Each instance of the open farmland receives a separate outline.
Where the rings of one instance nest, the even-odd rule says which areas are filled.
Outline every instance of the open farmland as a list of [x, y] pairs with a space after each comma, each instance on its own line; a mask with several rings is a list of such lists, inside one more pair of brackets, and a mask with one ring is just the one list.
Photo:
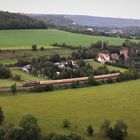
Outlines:
[[[6, 118], [5, 123], [12, 123], [17, 124], [23, 115], [28, 114], [32, 114], [39, 119], [39, 124], [42, 129], [43, 133], [55, 132], [60, 133], [68, 133], [72, 131], [76, 132], [86, 137], [86, 128], [89, 124], [93, 125], [95, 132], [94, 140], [109, 140], [98, 136], [99, 128], [101, 124], [105, 119], [109, 119], [113, 122], [119, 119], [124, 120], [128, 124], [129, 128], [128, 132], [129, 136], [128, 140], [140, 140], [140, 134], [139, 132], [140, 128], [140, 107], [139, 109], [140, 103], [140, 85], [140, 79], [135, 81], [126, 82], [115, 84], [105, 85], [96, 87], [76, 89], [62, 90], [51, 92], [40, 94], [20, 94], [16, 96], [4, 95], [6, 96], [0, 96], [0, 105], [3, 109], [5, 113]], [[72, 130], [67, 130], [62, 127], [62, 121], [67, 118], [71, 121]], [[73, 127], [78, 126], [76, 130]]]
[[65, 43], [69, 45], [73, 45], [77, 46], [81, 45], [83, 46], [87, 46], [98, 41], [99, 40], [109, 41], [109, 44], [112, 45], [121, 45], [124, 41], [125, 39], [116, 38], [110, 37], [92, 36], [86, 35], [76, 34], [63, 31], [48, 29], [50, 30], [1, 30], [0, 33], [0, 49], [30, 49], [32, 44], [36, 44], [40, 46], [44, 46], [46, 48], [51, 47], [50, 45], [57, 42], [57, 43], [62, 44], [60, 43]]

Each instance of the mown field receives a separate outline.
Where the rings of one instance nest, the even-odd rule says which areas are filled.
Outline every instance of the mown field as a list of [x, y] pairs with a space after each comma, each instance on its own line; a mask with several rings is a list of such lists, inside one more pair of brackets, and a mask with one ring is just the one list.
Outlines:
[[109, 41], [109, 44], [114, 45], [121, 45], [124, 41], [125, 39], [116, 38], [110, 37], [92, 36], [86, 35], [76, 34], [62, 31], [49, 29], [50, 30], [1, 30], [0, 33], [0, 49], [30, 49], [32, 44], [36, 44], [40, 46], [44, 46], [46, 48], [51, 47], [50, 45], [57, 42], [58, 43], [66, 43], [66, 44], [78, 46], [78, 45], [87, 46], [98, 41], [99, 40]]
[[[140, 119], [139, 121], [140, 115], [140, 80], [136, 81], [124, 82], [122, 83], [106, 85], [96, 87], [76, 89], [62, 90], [51, 92], [39, 94], [19, 94], [15, 96], [6, 95], [0, 96], [0, 105], [3, 109], [5, 113], [6, 118], [4, 123], [13, 123], [17, 125], [22, 116], [28, 114], [32, 114], [38, 118], [40, 127], [41, 127], [44, 134], [51, 132], [55, 132], [64, 134], [72, 132], [76, 132], [86, 137], [87, 137], [86, 132], [86, 128], [89, 124], [93, 125], [95, 132], [94, 140], [109, 140], [98, 135], [99, 130], [100, 126], [105, 119], [110, 119], [113, 123], [119, 119], [123, 120], [127, 123], [129, 127], [128, 132], [129, 136], [127, 140], [140, 140], [140, 132], [139, 134], [140, 126]], [[62, 127], [62, 121], [65, 119], [69, 119], [71, 122], [71, 130], [67, 130]]]

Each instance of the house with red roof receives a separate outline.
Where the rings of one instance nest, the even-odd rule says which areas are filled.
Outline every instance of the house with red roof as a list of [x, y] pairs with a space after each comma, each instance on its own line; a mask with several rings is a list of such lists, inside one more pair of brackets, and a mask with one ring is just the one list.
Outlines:
[[98, 62], [103, 63], [103, 64], [107, 62], [111, 62], [111, 54], [109, 53], [103, 52], [105, 53], [98, 53], [97, 60]]

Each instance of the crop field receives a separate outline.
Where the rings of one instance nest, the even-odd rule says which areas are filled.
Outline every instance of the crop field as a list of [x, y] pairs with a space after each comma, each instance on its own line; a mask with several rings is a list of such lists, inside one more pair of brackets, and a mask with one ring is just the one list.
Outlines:
[[98, 41], [99, 40], [109, 41], [109, 44], [114, 45], [121, 45], [124, 41], [125, 39], [116, 38], [110, 37], [92, 36], [86, 35], [76, 34], [63, 31], [48, 29], [50, 30], [1, 30], [0, 33], [0, 49], [30, 49], [32, 44], [36, 44], [39, 46], [43, 46], [46, 48], [51, 47], [51, 44], [56, 43], [56, 42], [60, 44], [63, 43], [65, 43], [69, 45], [73, 45], [77, 46], [81, 45], [83, 46], [87, 46]]
[[[119, 71], [122, 72], [126, 71], [127, 69], [122, 68], [108, 65], [106, 65], [107, 67], [110, 71], [113, 70]], [[88, 62], [93, 66], [93, 69], [95, 69], [99, 67], [105, 65], [100, 63], [99, 63], [95, 61], [90, 61], [92, 62]]]
[[[140, 132], [139, 134], [140, 126], [140, 107], [139, 109], [140, 103], [140, 80], [135, 80], [137, 81], [132, 81], [115, 84], [106, 85], [95, 87], [77, 89], [61, 90], [50, 92], [38, 94], [33, 94], [27, 93], [23, 94], [19, 93], [19, 94], [15, 96], [5, 95], [0, 95], [0, 105], [3, 109], [5, 113], [6, 118], [5, 119], [5, 123], [13, 123], [17, 125], [22, 116], [28, 114], [32, 114], [38, 118], [39, 124], [42, 129], [43, 134], [51, 132], [55, 132], [64, 134], [72, 132], [77, 132], [87, 138], [86, 132], [86, 128], [88, 125], [92, 125], [95, 131], [94, 140], [109, 140], [100, 136], [99, 135], [99, 130], [100, 126], [105, 119], [110, 119], [113, 123], [117, 120], [122, 120], [127, 123], [129, 128], [128, 131], [129, 136], [127, 140], [140, 140]], [[64, 129], [62, 126], [62, 121], [65, 119], [69, 119], [71, 123], [71, 127], [70, 130]]]

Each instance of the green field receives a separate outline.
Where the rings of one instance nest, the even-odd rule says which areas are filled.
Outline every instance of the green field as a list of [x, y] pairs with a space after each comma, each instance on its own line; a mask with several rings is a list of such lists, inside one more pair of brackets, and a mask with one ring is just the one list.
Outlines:
[[32, 81], [38, 81], [45, 80], [45, 78], [41, 77], [37, 77], [22, 71], [23, 70], [13, 68], [12, 70], [11, 68], [12, 74], [13, 76], [17, 74], [17, 75], [21, 75], [21, 80], [23, 81], [17, 81], [10, 79], [0, 79], [0, 87], [8, 87], [15, 83], [18, 85], [16, 86], [21, 86], [24, 80], [25, 81], [27, 82]]
[[11, 69], [12, 71], [13, 76], [14, 75], [18, 74], [16, 75], [21, 75], [21, 80], [28, 81], [28, 82], [31, 81], [36, 81], [45, 80], [45, 78], [41, 77], [37, 77], [23, 71], [19, 69], [13, 69], [15, 68]]
[[124, 41], [125, 39], [116, 38], [110, 37], [92, 36], [86, 35], [76, 34], [63, 31], [48, 29], [50, 30], [1, 30], [0, 33], [0, 49], [30, 49], [32, 44], [36, 44], [40, 46], [44, 46], [46, 48], [51, 47], [50, 45], [57, 42], [58, 43], [65, 43], [70, 45], [74, 45], [78, 46], [79, 45], [86, 46], [96, 42], [99, 40], [102, 40], [109, 41], [109, 44], [114, 45], [121, 45]]
[[22, 84], [22, 82], [17, 81], [10, 79], [0, 79], [0, 87], [9, 87], [13, 84], [16, 83], [17, 86], [21, 86]]
[[[102, 122], [106, 119], [110, 119], [113, 123], [119, 119], [123, 120], [127, 123], [129, 127], [128, 131], [129, 137], [127, 140], [140, 140], [140, 119], [139, 121], [140, 115], [140, 79], [135, 81], [126, 82], [115, 84], [105, 85], [96, 87], [76, 89], [62, 90], [51, 92], [39, 94], [19, 94], [15, 96], [6, 95], [0, 96], [0, 105], [3, 109], [5, 113], [6, 118], [4, 123], [12, 123], [17, 124], [23, 115], [28, 114], [32, 114], [38, 118], [40, 127], [42, 128], [42, 132], [45, 134], [50, 132], [65, 133], [73, 132], [77, 132], [86, 137], [86, 127], [91, 124], [95, 128], [95, 133], [94, 140], [108, 140], [98, 136], [99, 128]], [[62, 121], [66, 118], [70, 120], [72, 127], [70, 131], [62, 128]], [[78, 129], [74, 129], [75, 126], [78, 126]]]
[[4, 60], [0, 60], [0, 64], [7, 65], [12, 64], [14, 64], [18, 61], [15, 59], [11, 60], [13, 59], [2, 59]]
[[[107, 67], [110, 71], [114, 70], [122, 72], [126, 71], [127, 69], [122, 68], [108, 65], [106, 65]], [[90, 61], [92, 62], [88, 62], [93, 66], [93, 69], [97, 69], [99, 67], [105, 65], [100, 63], [99, 63], [95, 61]]]

